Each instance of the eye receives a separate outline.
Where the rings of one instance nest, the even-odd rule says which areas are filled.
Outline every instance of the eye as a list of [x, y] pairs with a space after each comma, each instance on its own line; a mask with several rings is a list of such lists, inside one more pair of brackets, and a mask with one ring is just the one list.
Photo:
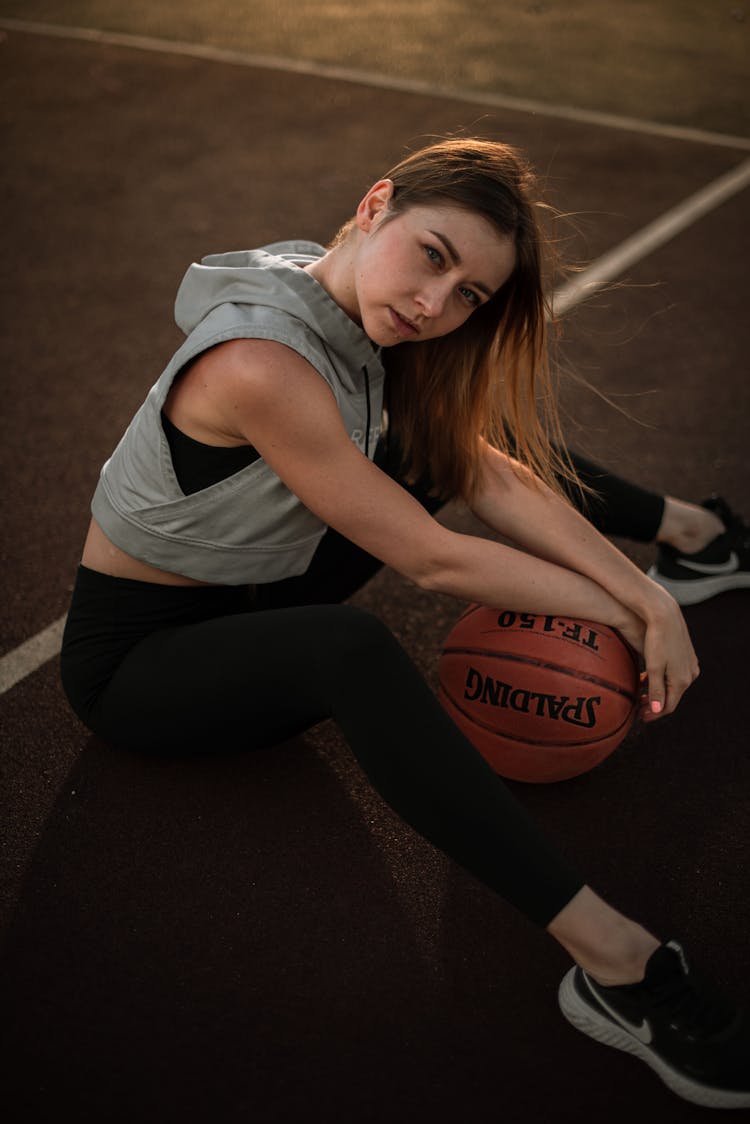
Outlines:
[[437, 265], [440, 265], [444, 264], [444, 257], [436, 248], [426, 243], [424, 247], [425, 252], [430, 261]]
[[459, 291], [466, 301], [473, 307], [477, 307], [481, 302], [479, 297], [473, 290], [460, 286]]
[[[442, 253], [436, 248], [429, 244], [424, 244], [423, 248], [430, 262], [441, 268], [445, 265], [445, 259]], [[468, 288], [460, 286], [458, 291], [462, 298], [474, 309], [482, 303], [481, 298], [472, 290]]]

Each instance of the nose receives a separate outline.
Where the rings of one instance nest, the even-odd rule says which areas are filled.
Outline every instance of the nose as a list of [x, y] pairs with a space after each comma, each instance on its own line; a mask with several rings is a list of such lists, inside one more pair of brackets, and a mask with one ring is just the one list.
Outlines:
[[440, 316], [443, 312], [448, 294], [445, 286], [435, 282], [424, 286], [414, 299], [426, 318], [434, 319]]

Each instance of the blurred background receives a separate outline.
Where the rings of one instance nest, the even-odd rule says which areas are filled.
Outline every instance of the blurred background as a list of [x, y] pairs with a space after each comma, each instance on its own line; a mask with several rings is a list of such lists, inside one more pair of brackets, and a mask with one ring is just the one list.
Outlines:
[[262, 55], [280, 56], [425, 81], [440, 86], [514, 96], [746, 136], [749, 123], [748, 81], [750, 5], [726, 0], [629, 0], [612, 5], [593, 0], [532, 2], [501, 0], [344, 0], [328, 3], [320, 0], [0, 0], [0, 15], [206, 44]]

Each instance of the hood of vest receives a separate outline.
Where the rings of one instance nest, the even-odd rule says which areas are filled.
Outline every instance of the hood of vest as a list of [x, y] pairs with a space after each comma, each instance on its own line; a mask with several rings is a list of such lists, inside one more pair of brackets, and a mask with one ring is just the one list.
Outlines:
[[220, 585], [275, 581], [304, 573], [326, 528], [322, 521], [302, 504], [261, 458], [199, 492], [183, 495], [176, 478], [160, 412], [175, 376], [202, 351], [234, 338], [273, 339], [299, 352], [332, 388], [346, 431], [364, 453], [372, 459], [379, 434], [385, 373], [374, 344], [303, 267], [324, 255], [322, 246], [305, 241], [279, 243], [256, 250], [210, 256], [188, 268], [176, 297], [175, 317], [186, 338], [148, 394], [101, 472], [91, 511], [107, 537], [123, 551], [158, 568]]
[[352, 393], [362, 390], [362, 369], [366, 368], [370, 375], [382, 376], [383, 371], [378, 351], [365, 333], [328, 294], [322, 286], [304, 269], [305, 265], [322, 257], [326, 251], [316, 243], [303, 241], [277, 243], [254, 250], [212, 255], [189, 267], [179, 288], [175, 303], [175, 321], [187, 337], [220, 307], [225, 305], [266, 307], [280, 311], [302, 322], [325, 342], [327, 350], [338, 358], [336, 366], [343, 384]]

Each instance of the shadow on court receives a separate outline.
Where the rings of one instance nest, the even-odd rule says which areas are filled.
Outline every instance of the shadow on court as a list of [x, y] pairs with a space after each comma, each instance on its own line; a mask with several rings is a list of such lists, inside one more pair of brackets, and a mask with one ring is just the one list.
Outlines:
[[[298, 1120], [475, 1122], [655, 1118], [673, 1124], [706, 1116], [668, 1094], [644, 1068], [575, 1034], [557, 1012], [555, 990], [568, 962], [556, 945], [403, 827], [369, 790], [332, 725], [272, 750], [247, 755], [216, 751], [188, 762], [123, 755], [89, 736], [67, 710], [51, 663], [3, 696], [6, 935], [1, 970], [3, 1102], [13, 1121], [44, 1121], [64, 1110], [81, 1121], [294, 1121]], [[12, 34], [3, 46], [10, 161], [3, 297], [9, 326], [3, 354], [7, 407], [0, 455], [4, 477], [6, 652], [64, 613], [98, 469], [179, 339], [169, 320], [175, 290], [186, 264], [204, 254], [299, 236], [326, 241], [361, 193], [413, 141], [463, 127], [523, 145], [545, 173], [556, 205], [581, 213], [570, 250], [594, 257], [741, 160], [739, 152], [535, 118], [281, 73], [247, 70], [168, 56]], [[665, 937], [678, 936], [696, 961], [748, 1003], [746, 845], [749, 831], [746, 693], [749, 598], [735, 592], [686, 612], [703, 674], [672, 719], [635, 733], [607, 763], [585, 776], [558, 786], [514, 787], [518, 796], [606, 897]], [[568, 393], [573, 443], [648, 485], [698, 500], [714, 489], [741, 507], [748, 494], [745, 282], [746, 202], [739, 196], [632, 270], [629, 283], [574, 313], [564, 357], [643, 421], [631, 422], [579, 387]], [[439, 647], [461, 606], [411, 590], [393, 573], [383, 573], [356, 600], [384, 617], [431, 681]]]

